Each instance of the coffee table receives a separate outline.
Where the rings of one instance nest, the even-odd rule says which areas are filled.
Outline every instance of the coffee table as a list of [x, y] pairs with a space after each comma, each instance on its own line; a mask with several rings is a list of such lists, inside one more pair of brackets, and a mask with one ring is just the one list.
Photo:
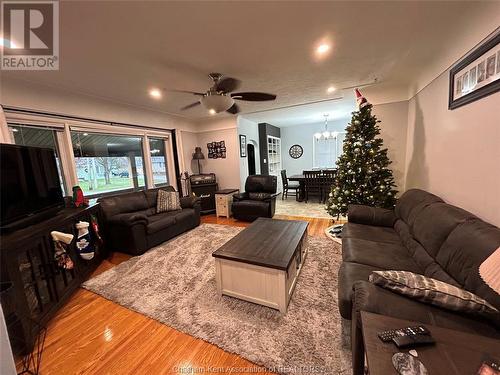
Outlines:
[[218, 293], [277, 309], [282, 313], [286, 313], [288, 304], [292, 295], [306, 255], [307, 249], [306, 242], [308, 222], [302, 221], [280, 220], [265, 218], [259, 218], [212, 254], [215, 259], [216, 273], [216, 278]]
[[418, 354], [418, 358], [426, 367], [430, 375], [436, 374], [457, 375], [469, 375], [476, 374], [484, 358], [488, 357], [500, 359], [500, 340], [474, 334], [439, 327], [432, 325], [385, 316], [362, 311], [361, 314], [363, 337], [368, 367], [370, 375], [396, 375], [397, 371], [393, 367], [391, 359], [393, 354], [397, 352], [406, 353], [410, 350], [399, 349], [392, 343], [382, 343], [376, 333], [387, 330], [402, 328], [409, 326], [424, 325], [429, 330], [436, 341], [435, 345], [419, 347], [415, 348]]

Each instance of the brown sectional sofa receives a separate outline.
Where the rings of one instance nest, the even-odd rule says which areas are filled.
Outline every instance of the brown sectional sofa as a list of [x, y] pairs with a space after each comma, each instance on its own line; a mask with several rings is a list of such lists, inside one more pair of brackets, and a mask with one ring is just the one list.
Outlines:
[[368, 277], [373, 270], [405, 270], [425, 275], [451, 284], [470, 291], [485, 299], [500, 310], [500, 296], [482, 281], [478, 272], [479, 265], [500, 246], [500, 229], [483, 221], [474, 215], [462, 209], [445, 203], [441, 198], [419, 189], [412, 189], [402, 195], [393, 211], [351, 204], [348, 214], [349, 221], [344, 227], [342, 234], [342, 250], [343, 262], [339, 271], [339, 310], [344, 318], [351, 319], [353, 366], [353, 374], [363, 374], [364, 354], [360, 318], [360, 311], [366, 311], [479, 334], [500, 338], [500, 317], [487, 320], [453, 312], [419, 302], [374, 285], [368, 282]]

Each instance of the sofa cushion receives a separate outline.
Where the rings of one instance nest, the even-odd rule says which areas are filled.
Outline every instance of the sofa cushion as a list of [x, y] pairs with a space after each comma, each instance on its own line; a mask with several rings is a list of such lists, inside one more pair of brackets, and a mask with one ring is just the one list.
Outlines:
[[144, 210], [148, 208], [148, 204], [143, 191], [128, 193], [105, 197], [99, 199], [100, 206], [106, 220], [108, 220], [113, 216], [117, 214], [135, 212]]
[[443, 202], [443, 200], [437, 196], [423, 190], [417, 189], [411, 189], [407, 191], [399, 198], [395, 207], [395, 215], [406, 223], [411, 227], [417, 214], [424, 208], [428, 205], [434, 203], [439, 202]]
[[250, 201], [251, 200], [257, 200], [261, 201], [268, 200], [272, 197], [272, 194], [264, 192], [250, 192], [248, 193]]
[[404, 271], [387, 270], [385, 271], [374, 271], [369, 277], [369, 281], [384, 288], [409, 297], [415, 300], [441, 307], [450, 310], [472, 314], [491, 315], [498, 315], [499, 311], [485, 300], [468, 291], [432, 278], [410, 272]]
[[344, 262], [351, 262], [368, 265], [382, 269], [393, 269], [410, 271], [419, 273], [421, 270], [402, 245], [394, 243], [386, 243], [354, 238], [343, 238], [342, 243], [342, 257]]
[[259, 216], [266, 216], [270, 208], [269, 202], [265, 201], [245, 200], [234, 202], [233, 201], [232, 206], [233, 213], [236, 210], [238, 215]]
[[460, 224], [471, 218], [475, 218], [474, 215], [460, 208], [444, 203], [433, 203], [422, 209], [415, 218], [413, 226], [410, 225], [411, 231], [414, 237], [425, 249], [434, 259], [439, 250], [450, 233]]
[[356, 238], [376, 241], [379, 242], [398, 243], [400, 245], [401, 241], [399, 236], [393, 228], [377, 226], [366, 225], [354, 223], [349, 222], [343, 226], [342, 233], [342, 238]]
[[463, 223], [455, 228], [445, 241], [438, 254], [436, 259], [438, 263], [466, 289], [483, 298], [500, 310], [500, 295], [491, 289], [481, 278], [479, 274], [479, 267], [500, 245], [500, 229], [479, 219], [474, 219]]
[[458, 282], [449, 275], [423, 247], [423, 246], [412, 237], [409, 231], [409, 226], [401, 220], [398, 220], [394, 226], [395, 230], [399, 235], [403, 244], [412, 258], [422, 270], [422, 274], [455, 286], [461, 286]]
[[373, 271], [381, 269], [372, 266], [348, 262], [343, 262], [340, 266], [338, 276], [338, 303], [341, 316], [346, 319], [351, 319], [353, 286], [355, 282], [363, 280], [368, 281], [369, 276]]
[[493, 329], [489, 321], [476, 316], [472, 317], [456, 313], [423, 303], [382, 288], [366, 281], [359, 281], [354, 284], [353, 304], [353, 310], [357, 312], [364, 311], [420, 322], [424, 324], [431, 324], [446, 328], [500, 338], [500, 334], [498, 330]]
[[178, 192], [169, 192], [159, 189], [157, 196], [157, 213], [173, 211], [180, 210], [181, 208], [179, 194]]
[[147, 226], [147, 230], [148, 234], [155, 233], [168, 227], [176, 224], [176, 216], [181, 211], [169, 211], [171, 212], [166, 212], [158, 214], [148, 217], [149, 224]]
[[185, 222], [186, 221], [191, 221], [195, 219], [195, 210], [192, 208], [188, 208], [177, 211], [175, 211], [175, 216], [176, 222], [177, 224], [181, 224]]

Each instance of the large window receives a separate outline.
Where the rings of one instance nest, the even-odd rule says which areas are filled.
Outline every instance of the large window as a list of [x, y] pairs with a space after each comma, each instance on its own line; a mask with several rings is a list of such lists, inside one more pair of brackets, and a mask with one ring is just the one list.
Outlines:
[[152, 167], [153, 183], [156, 187], [161, 186], [165, 186], [169, 184], [168, 179], [168, 175], [167, 160], [165, 146], [165, 140], [161, 138], [153, 138], [149, 137], [149, 146], [150, 150]]
[[49, 148], [54, 150], [59, 176], [61, 186], [63, 194], [67, 194], [65, 187], [61, 164], [59, 151], [57, 145], [57, 130], [43, 127], [33, 127], [16, 124], [9, 124], [9, 129], [15, 144], [27, 146]]
[[325, 139], [317, 139], [313, 137], [313, 168], [335, 168], [338, 157], [342, 154], [343, 144], [345, 137], [345, 133], [338, 133], [333, 137]]
[[142, 148], [142, 137], [134, 136], [126, 136], [107, 134], [90, 133], [75, 131], [71, 131], [71, 135], [77, 176], [79, 185], [86, 195], [93, 196], [123, 190], [138, 190], [146, 186]]

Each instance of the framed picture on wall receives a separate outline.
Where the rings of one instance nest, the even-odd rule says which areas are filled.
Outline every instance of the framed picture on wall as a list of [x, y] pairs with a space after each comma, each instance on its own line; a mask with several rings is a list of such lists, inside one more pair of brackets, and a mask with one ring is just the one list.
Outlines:
[[246, 137], [245, 135], [241, 135], [239, 136], [240, 144], [240, 157], [246, 157]]
[[491, 37], [486, 40], [460, 61], [450, 70], [449, 85], [449, 110], [454, 109], [494, 93], [500, 90], [500, 30], [497, 30]]

